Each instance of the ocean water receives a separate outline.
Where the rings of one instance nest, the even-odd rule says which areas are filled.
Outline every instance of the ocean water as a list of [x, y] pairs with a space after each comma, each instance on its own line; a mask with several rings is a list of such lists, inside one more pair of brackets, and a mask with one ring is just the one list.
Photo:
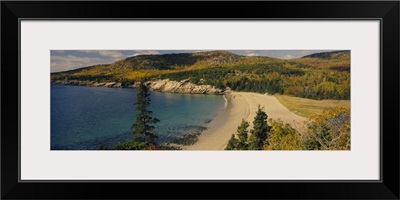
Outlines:
[[[136, 112], [133, 104], [136, 100], [137, 89], [125, 88], [107, 88], [75, 86], [51, 85], [51, 150], [93, 150], [98, 148], [99, 141], [107, 145], [123, 142], [129, 140], [132, 136], [131, 124], [135, 121]], [[153, 116], [161, 120], [155, 126], [155, 132], [159, 136], [158, 142], [164, 143], [173, 141], [178, 136], [197, 129], [202, 126], [206, 126], [217, 115], [224, 110], [225, 101], [222, 95], [169, 94], [171, 93], [150, 92], [151, 101], [150, 110], [153, 111]]]

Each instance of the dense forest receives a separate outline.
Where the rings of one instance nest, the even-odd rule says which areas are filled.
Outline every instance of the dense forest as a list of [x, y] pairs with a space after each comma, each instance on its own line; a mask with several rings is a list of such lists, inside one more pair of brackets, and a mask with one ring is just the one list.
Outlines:
[[64, 72], [52, 73], [51, 80], [87, 80], [101, 82], [117, 82], [127, 84], [132, 84], [138, 81], [156, 79], [167, 79], [179, 81], [186, 79], [195, 84], [208, 84], [223, 89], [229, 88], [236, 91], [243, 91], [274, 94], [283, 94], [312, 99], [337, 99], [350, 100], [350, 51], [343, 51], [329, 52], [309, 55], [302, 58], [286, 60], [260, 56], [243, 56], [224, 51], [211, 51], [207, 52], [153, 55], [141, 55], [127, 58], [108, 65], [97, 65]]

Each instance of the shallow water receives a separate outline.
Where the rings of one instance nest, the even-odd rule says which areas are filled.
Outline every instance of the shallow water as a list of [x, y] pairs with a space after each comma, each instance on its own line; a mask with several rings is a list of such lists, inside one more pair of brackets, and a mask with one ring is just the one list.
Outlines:
[[[132, 137], [130, 126], [134, 122], [136, 113], [133, 104], [136, 100], [137, 89], [125, 88], [107, 88], [75, 86], [51, 85], [51, 150], [90, 150], [97, 149], [99, 142], [109, 145], [126, 141]], [[156, 133], [159, 137], [158, 142], [170, 142], [178, 136], [197, 129], [202, 126], [206, 126], [214, 117], [224, 109], [225, 99], [220, 95], [172, 94], [168, 93], [150, 92], [151, 101], [150, 110], [153, 111], [153, 116], [161, 120], [155, 126]]]

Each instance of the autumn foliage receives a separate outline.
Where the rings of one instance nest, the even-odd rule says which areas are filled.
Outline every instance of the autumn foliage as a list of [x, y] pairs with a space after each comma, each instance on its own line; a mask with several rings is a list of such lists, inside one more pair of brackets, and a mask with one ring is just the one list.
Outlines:
[[210, 51], [208, 52], [156, 55], [143, 55], [131, 57], [109, 64], [96, 65], [69, 71], [53, 73], [51, 75], [51, 80], [74, 80], [104, 82], [116, 82], [125, 85], [129, 85], [142, 79], [168, 79], [178, 81], [188, 79], [195, 84], [207, 84], [223, 89], [228, 87], [236, 91], [242, 91], [275, 94], [275, 93], [313, 99], [337, 99], [346, 100], [350, 99], [350, 51], [336, 52], [330, 52], [317, 55], [289, 60], [279, 59], [261, 56], [242, 56], [224, 51]]
[[[305, 124], [305, 127], [299, 131], [278, 119], [279, 120], [268, 119], [269, 126], [264, 131], [267, 138], [262, 141], [263, 146], [262, 149], [267, 150], [350, 150], [351, 146], [350, 127], [350, 109], [343, 107], [336, 107], [325, 110], [321, 115], [318, 115], [308, 119]], [[239, 127], [237, 133], [233, 134], [227, 146], [226, 150], [257, 150], [251, 147], [251, 135], [249, 140], [245, 142], [249, 148], [243, 148], [243, 145], [239, 145], [242, 141], [235, 137], [247, 132], [248, 123], [244, 120]]]
[[350, 134], [350, 109], [343, 107], [338, 107], [324, 111], [322, 115], [319, 115], [310, 119], [307, 124], [307, 131], [302, 134], [303, 139], [305, 147], [305, 149], [310, 150], [350, 150], [351, 145]]

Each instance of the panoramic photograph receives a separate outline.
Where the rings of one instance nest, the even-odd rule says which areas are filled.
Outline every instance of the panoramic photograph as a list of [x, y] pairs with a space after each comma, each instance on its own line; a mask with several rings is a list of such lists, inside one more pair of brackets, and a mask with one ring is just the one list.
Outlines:
[[182, 150], [303, 150], [351, 150], [350, 115], [350, 50], [334, 49], [330, 50], [50, 50], [51, 101], [50, 146], [51, 150]]

